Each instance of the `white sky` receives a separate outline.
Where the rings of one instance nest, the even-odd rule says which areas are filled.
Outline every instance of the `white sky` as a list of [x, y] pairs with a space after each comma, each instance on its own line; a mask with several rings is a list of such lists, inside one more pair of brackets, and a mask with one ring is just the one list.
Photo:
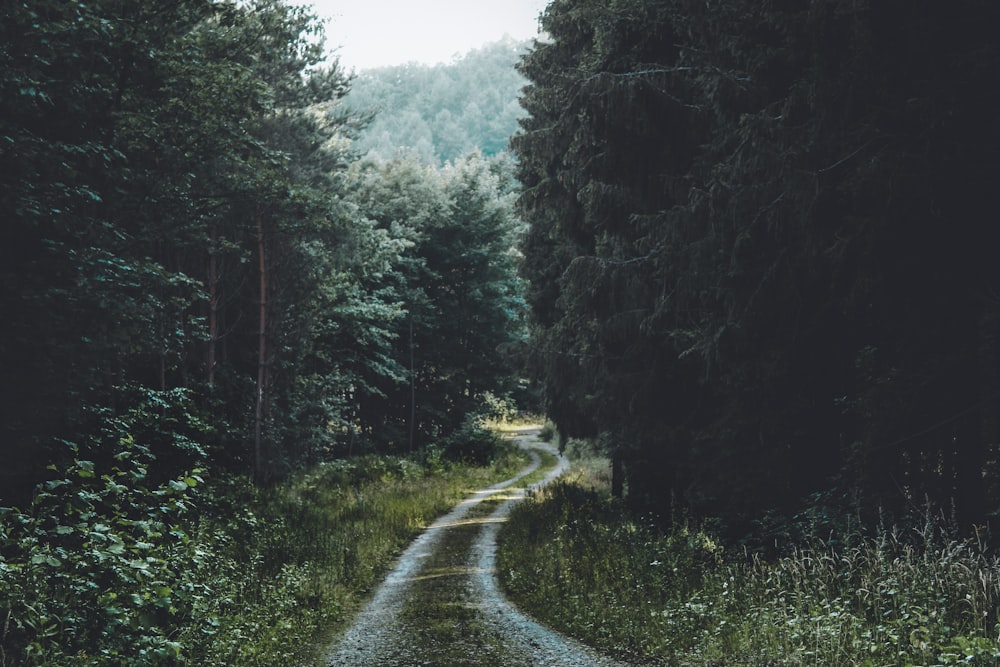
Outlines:
[[506, 35], [519, 39], [535, 37], [538, 29], [538, 17], [547, 4], [547, 0], [303, 0], [291, 4], [312, 4], [316, 14], [328, 21], [326, 25], [326, 45], [328, 50], [334, 50], [344, 68], [360, 70], [415, 61], [428, 64], [449, 62], [457, 55], [463, 55], [470, 50], [501, 39]]

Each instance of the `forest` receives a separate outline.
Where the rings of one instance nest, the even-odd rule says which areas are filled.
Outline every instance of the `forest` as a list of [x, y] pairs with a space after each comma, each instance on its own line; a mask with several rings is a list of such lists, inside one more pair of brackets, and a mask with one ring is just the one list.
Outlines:
[[[489, 461], [495, 440], [479, 426], [481, 417], [503, 411], [525, 384], [512, 372], [527, 335], [514, 247], [521, 225], [513, 213], [514, 183], [510, 158], [468, 153], [429, 167], [415, 160], [364, 161], [354, 142], [370, 117], [343, 104], [352, 78], [323, 56], [322, 25], [309, 10], [280, 1], [216, 2], [212, 0], [71, 2], [44, 0], [5, 7], [0, 54], [0, 204], [5, 232], [0, 290], [7, 325], [0, 340], [0, 364], [3, 368], [0, 565], [3, 664], [91, 664], [87, 658], [113, 664], [145, 664], [179, 654], [208, 665], [177, 638], [182, 623], [207, 631], [226, 595], [204, 592], [208, 581], [237, 576], [208, 562], [249, 539], [253, 525], [235, 526], [230, 543], [220, 543], [226, 520], [251, 521], [244, 478], [266, 490], [309, 466], [364, 455], [424, 455], [424, 461]], [[236, 553], [247, 570], [257, 572], [256, 556]], [[361, 472], [360, 478], [390, 476], [390, 470]]]
[[1000, 394], [1000, 265], [994, 256], [1000, 233], [991, 220], [1000, 144], [990, 89], [1000, 71], [1000, 46], [992, 35], [1000, 10], [990, 2], [687, 2], [555, 0], [542, 20], [550, 39], [535, 46], [519, 66], [530, 82], [521, 101], [529, 115], [512, 142], [522, 186], [518, 209], [528, 224], [523, 270], [533, 322], [532, 363], [540, 372], [546, 411], [564, 435], [599, 439], [615, 459], [616, 487], [637, 510], [714, 519], [728, 540], [765, 540], [803, 514], [891, 521], [928, 503], [949, 512], [965, 533], [994, 524], [1000, 495], [997, 479]]
[[[309, 568], [333, 556], [343, 576], [375, 576], [353, 535], [334, 555], [289, 556], [290, 543], [322, 543], [295, 527], [350, 523], [367, 507], [360, 491], [338, 520], [320, 519], [307, 503], [330, 484], [408, 483], [457, 475], [461, 466], [509, 466], [512, 454], [483, 426], [486, 419], [536, 413], [549, 419], [561, 449], [608, 457], [611, 493], [631, 517], [647, 517], [654, 534], [697, 527], [711, 537], [690, 558], [709, 567], [716, 543], [764, 558], [780, 558], [817, 533], [842, 545], [853, 529], [876, 531], [939, 514], [952, 538], [995, 548], [1000, 496], [1000, 228], [993, 222], [993, 189], [1000, 180], [1000, 132], [992, 91], [1000, 77], [1000, 6], [989, 0], [717, 0], [552, 0], [540, 19], [543, 36], [529, 45], [503, 40], [445, 66], [409, 65], [350, 75], [324, 56], [322, 25], [309, 9], [277, 0], [74, 1], [38, 0], [6, 7], [0, 25], [0, 301], [3, 307], [0, 499], [0, 664], [281, 664], [296, 657], [290, 610], [327, 605], [307, 633], [351, 607], [323, 597], [343, 583]], [[249, 600], [267, 608], [267, 622], [244, 611]], [[982, 615], [996, 625], [1000, 597]], [[403, 517], [404, 537], [424, 520]]]
[[426, 65], [417, 63], [361, 71], [352, 82], [344, 103], [360, 114], [371, 113], [375, 117], [354, 144], [368, 158], [390, 160], [405, 155], [426, 164], [439, 165], [479, 152], [487, 156], [502, 154], [508, 150], [509, 137], [518, 129], [518, 121], [525, 113], [518, 101], [521, 88], [527, 83], [515, 66], [531, 44], [507, 38], [473, 50], [449, 64]]

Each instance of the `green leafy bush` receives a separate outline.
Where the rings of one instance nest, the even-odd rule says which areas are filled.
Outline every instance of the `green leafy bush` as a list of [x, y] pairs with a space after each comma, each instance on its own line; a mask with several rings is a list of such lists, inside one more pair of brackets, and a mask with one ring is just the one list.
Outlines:
[[554, 425], [551, 421], [546, 420], [539, 432], [538, 437], [544, 442], [550, 442], [556, 433]]
[[23, 510], [5, 508], [0, 513], [0, 663], [19, 665], [269, 665], [309, 663], [332, 631], [340, 627], [378, 581], [401, 548], [437, 516], [457, 503], [469, 490], [509, 477], [525, 460], [509, 446], [487, 466], [474, 466], [437, 459], [367, 456], [325, 463], [270, 488], [255, 487], [247, 476], [204, 480], [198, 468], [160, 484], [149, 481], [157, 458], [130, 437], [122, 437], [106, 466], [82, 457], [75, 447], [73, 461], [40, 487], [31, 506]]
[[212, 594], [208, 586], [193, 577], [202, 556], [180, 524], [191, 507], [192, 489], [202, 482], [198, 469], [160, 485], [148, 484], [149, 467], [154, 460], [147, 449], [128, 438], [120, 439], [113, 465], [103, 470], [92, 461], [74, 457], [72, 464], [41, 484], [29, 509], [3, 508], [0, 538], [0, 605], [6, 620], [3, 627], [4, 660], [13, 664], [149, 665], [176, 660], [182, 652], [172, 630], [182, 619], [189, 617], [202, 599]]
[[484, 427], [476, 420], [471, 418], [466, 420], [461, 428], [443, 440], [444, 455], [448, 460], [465, 462], [469, 464], [482, 466], [495, 459], [500, 452], [503, 442], [496, 433]]

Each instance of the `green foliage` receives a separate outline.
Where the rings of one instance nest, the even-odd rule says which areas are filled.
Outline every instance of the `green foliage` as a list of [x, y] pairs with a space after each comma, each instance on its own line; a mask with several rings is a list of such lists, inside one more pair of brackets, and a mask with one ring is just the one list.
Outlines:
[[507, 478], [524, 462], [522, 454], [503, 447], [488, 465], [430, 464], [399, 457], [364, 457], [325, 463], [269, 489], [255, 488], [246, 477], [212, 481], [206, 485], [198, 469], [159, 485], [149, 483], [156, 461], [145, 447], [123, 438], [113, 462], [105, 467], [81, 458], [44, 484], [27, 510], [3, 509], [0, 529], [0, 605], [5, 621], [2, 639], [4, 660], [19, 665], [150, 665], [154, 664], [269, 665], [312, 659], [326, 636], [345, 622], [388, 567], [394, 555], [426, 525], [461, 499], [468, 490]]
[[510, 476], [524, 458], [509, 451], [486, 466], [442, 465], [426, 457], [412, 458], [367, 456], [323, 463], [267, 490], [254, 487], [245, 479], [219, 488], [209, 511], [199, 524], [194, 536], [208, 556], [198, 576], [201, 580], [214, 582], [212, 602], [203, 611], [216, 629], [210, 642], [200, 641], [197, 622], [181, 628], [180, 636], [195, 663], [209, 665], [265, 665], [299, 663], [315, 659], [329, 637], [347, 623], [388, 568], [393, 558], [419, 531], [460, 500], [469, 488], [476, 488]]
[[835, 665], [930, 664], [993, 665], [1000, 656], [1000, 562], [978, 542], [955, 540], [939, 521], [929, 521], [917, 531], [882, 530], [872, 535], [856, 533], [848, 544], [831, 545], [817, 538], [785, 557], [771, 559], [725, 551], [707, 533], [678, 525], [665, 534], [650, 522], [635, 519], [601, 493], [562, 482], [543, 495], [517, 508], [502, 534], [498, 560], [502, 583], [517, 604], [547, 623], [629, 659], [656, 664], [714, 665], [812, 664]]
[[986, 180], [998, 178], [994, 129], [984, 95], [1000, 70], [1000, 49], [987, 28], [999, 19], [995, 3], [971, 0], [947, 8], [931, 2], [826, 3], [554, 0], [541, 19], [549, 38], [536, 44], [519, 66], [530, 82], [521, 100], [529, 114], [511, 144], [519, 160], [520, 213], [529, 225], [522, 244], [535, 362], [548, 413], [565, 436], [600, 438], [621, 463], [630, 502], [637, 507], [722, 518], [728, 539], [744, 539], [766, 514], [796, 515], [812, 493], [832, 491], [858, 498], [865, 522], [874, 523], [879, 506], [896, 515], [925, 494], [944, 507], [954, 502], [965, 531], [992, 520], [987, 514], [1000, 503], [992, 472], [997, 464], [1000, 315], [996, 300], [1000, 276], [986, 248], [997, 246], [997, 227], [984, 222]]
[[555, 428], [550, 422], [546, 422], [543, 426], [538, 435], [539, 439], [545, 442], [550, 442], [555, 435]]
[[440, 169], [423, 166], [410, 159], [386, 163], [362, 163], [353, 170], [354, 200], [378, 228], [407, 242], [392, 275], [386, 275], [385, 289], [397, 299], [403, 315], [394, 322], [391, 359], [397, 375], [372, 376], [360, 401], [359, 425], [377, 446], [412, 450], [448, 436], [473, 417], [483, 415], [514, 390], [511, 379], [511, 350], [523, 342], [523, 310], [513, 251], [520, 225], [514, 214], [503, 159], [474, 156]]
[[[460, 477], [454, 458], [485, 460], [500, 452], [491, 438], [474, 429], [445, 443], [445, 426], [458, 427], [489, 390], [504, 396], [496, 346], [509, 341], [520, 320], [511, 252], [516, 225], [511, 212], [509, 162], [471, 160], [452, 166], [447, 175], [415, 172], [401, 201], [373, 188], [370, 208], [346, 170], [355, 159], [351, 141], [366, 119], [342, 106], [350, 78], [323, 57], [321, 26], [309, 10], [279, 0], [68, 3], [42, 0], [5, 7], [0, 35], [0, 208], [6, 231], [0, 250], [0, 301], [9, 324], [0, 340], [5, 389], [0, 406], [0, 503], [4, 504], [0, 558], [3, 662], [19, 664], [285, 664], [323, 620], [310, 615], [315, 590], [334, 591], [321, 606], [326, 618], [340, 613], [345, 582], [371, 579], [394, 548], [453, 493], [424, 478], [425, 469]], [[330, 532], [336, 526], [300, 503], [280, 505], [248, 488], [202, 490], [200, 471], [217, 480], [253, 470], [256, 481], [273, 484], [304, 465], [371, 448], [372, 424], [382, 419], [369, 405], [416, 375], [399, 341], [407, 315], [416, 320], [421, 345], [436, 350], [421, 361], [421, 417], [428, 468], [406, 461], [362, 459], [349, 482], [362, 489], [399, 484], [408, 499], [425, 493], [428, 503], [364, 547], [368, 525], [336, 516], [356, 533], [340, 534], [330, 557], [306, 533], [287, 551], [297, 521]], [[383, 512], [360, 497], [345, 513]], [[463, 326], [461, 340], [444, 330], [446, 324]], [[482, 376], [463, 383], [461, 371]]]
[[183, 647], [177, 640], [175, 627], [194, 614], [211, 592], [207, 583], [196, 576], [205, 558], [183, 527], [193, 506], [192, 490], [203, 482], [199, 469], [161, 484], [150, 483], [149, 469], [156, 462], [147, 449], [127, 437], [119, 442], [113, 463], [105, 467], [79, 457], [40, 486], [29, 509], [4, 508], [0, 541], [0, 605], [6, 618], [3, 635], [4, 659], [23, 665], [131, 665], [172, 664], [179, 660]]
[[497, 434], [481, 425], [478, 419], [470, 417], [466, 421], [462, 428], [452, 433], [443, 442], [445, 456], [450, 460], [465, 462], [474, 465], [483, 465], [496, 458], [501, 448], [502, 441]]
[[431, 66], [411, 64], [364, 71], [358, 74], [345, 101], [350, 107], [374, 113], [374, 120], [359, 137], [357, 148], [371, 158], [389, 162], [407, 154], [424, 164], [439, 166], [477, 152], [490, 156], [504, 152], [523, 112], [517, 101], [519, 91], [525, 82], [514, 66], [528, 45], [507, 39], [472, 51], [453, 63]]

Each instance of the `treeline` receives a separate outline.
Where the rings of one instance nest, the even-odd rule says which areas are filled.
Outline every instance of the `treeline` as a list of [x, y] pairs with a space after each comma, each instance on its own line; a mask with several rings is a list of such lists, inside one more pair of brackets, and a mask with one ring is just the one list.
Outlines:
[[349, 453], [410, 450], [440, 441], [508, 391], [499, 350], [521, 338], [519, 288], [511, 249], [515, 243], [510, 164], [473, 156], [439, 171], [404, 161], [375, 165], [361, 162], [352, 142], [366, 121], [341, 102], [352, 81], [335, 63], [324, 63], [320, 24], [308, 11], [274, 0], [243, 3], [202, 0], [70, 3], [42, 0], [5, 9], [0, 58], [0, 206], [5, 230], [0, 273], [5, 329], [0, 339], [3, 391], [0, 412], [4, 464], [0, 473], [0, 504], [25, 504], [40, 483], [59, 474], [45, 468], [82, 460], [106, 467], [132, 442], [150, 455], [153, 482], [163, 482], [194, 468], [252, 473], [259, 482], [274, 480], [302, 464]]
[[462, 158], [475, 151], [491, 156], [506, 152], [510, 136], [518, 129], [517, 120], [525, 115], [517, 100], [526, 81], [514, 66], [530, 44], [508, 38], [473, 50], [449, 64], [426, 65], [412, 63], [363, 71], [355, 79], [345, 103], [359, 114], [375, 113], [374, 120], [358, 138], [356, 148], [370, 157], [382, 160], [390, 160], [407, 154], [425, 164], [438, 165]]
[[550, 38], [537, 43], [519, 67], [531, 82], [522, 101], [529, 113], [513, 143], [524, 188], [518, 206], [531, 227], [523, 245], [535, 350], [549, 413], [564, 435], [599, 439], [615, 457], [618, 489], [636, 506], [665, 516], [711, 518], [732, 539], [776, 535], [807, 519], [824, 531], [852, 512], [864, 521], [890, 520], [928, 502], [954, 516], [964, 530], [991, 523], [1000, 504], [997, 480], [1000, 391], [1000, 267], [994, 255], [1000, 241], [992, 194], [1000, 176], [1000, 145], [992, 92], [1000, 73], [1000, 48], [995, 37], [1000, 7], [984, 0], [855, 2], [639, 0], [553, 0], [541, 20]]

